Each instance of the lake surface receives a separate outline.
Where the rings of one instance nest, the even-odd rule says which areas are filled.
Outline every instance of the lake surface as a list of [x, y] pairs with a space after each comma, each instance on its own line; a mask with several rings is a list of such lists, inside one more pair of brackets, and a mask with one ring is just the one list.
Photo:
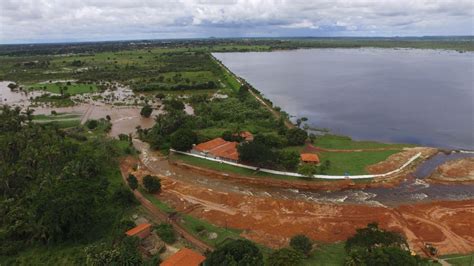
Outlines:
[[250, 83], [277, 106], [281, 107], [291, 115], [309, 118], [310, 125], [320, 128], [329, 128], [333, 133], [349, 135], [355, 139], [404, 143], [451, 148], [474, 149], [474, 53], [462, 53], [447, 51], [400, 49], [310, 49], [289, 51], [236, 53], [215, 53], [216, 58], [222, 61], [230, 70]]

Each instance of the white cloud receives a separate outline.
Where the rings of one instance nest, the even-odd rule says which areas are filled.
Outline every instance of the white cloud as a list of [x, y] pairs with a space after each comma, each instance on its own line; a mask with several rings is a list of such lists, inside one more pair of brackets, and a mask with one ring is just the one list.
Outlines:
[[383, 35], [473, 35], [474, 21], [474, 5], [468, 0], [308, 0], [81, 0], [0, 0], [0, 43], [16, 41], [93, 40], [116, 39], [201, 37], [216, 36], [248, 36], [265, 35], [274, 36], [290, 34], [295, 35]]

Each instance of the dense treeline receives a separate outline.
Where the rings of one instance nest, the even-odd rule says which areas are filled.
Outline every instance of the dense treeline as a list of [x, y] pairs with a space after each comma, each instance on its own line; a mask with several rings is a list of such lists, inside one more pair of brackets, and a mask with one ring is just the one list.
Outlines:
[[43, 44], [36, 44], [0, 45], [0, 55], [8, 55], [12, 56], [19, 55], [67, 54], [74, 53], [94, 53], [108, 51], [113, 51], [158, 48], [197, 48], [213, 50], [243, 51], [256, 50], [258, 46], [262, 46], [258, 49], [291, 49], [309, 47], [321, 48], [332, 47], [397, 47], [420, 48], [450, 49], [459, 50], [474, 50], [473, 44], [474, 40], [473, 36], [451, 36], [447, 37], [439, 36], [431, 37], [377, 37], [373, 38], [367, 37], [327, 37], [287, 38], [234, 38], [218, 39], [214, 38], [208, 39], [178, 40], [180, 39], [166, 40], [113, 41], [103, 42], [71, 43]]
[[[87, 139], [76, 132], [70, 136], [68, 132], [60, 130], [53, 125], [42, 125], [31, 122], [31, 111], [24, 114], [18, 109], [2, 107], [0, 115], [0, 173], [0, 256], [12, 255], [32, 245], [53, 245], [67, 241], [76, 241], [88, 238], [100, 238], [104, 228], [110, 228], [115, 223], [114, 219], [119, 216], [124, 208], [133, 202], [129, 191], [116, 186], [111, 187], [107, 177], [116, 170], [116, 158], [120, 153], [113, 141], [100, 138]], [[123, 235], [124, 225], [119, 225], [122, 229], [118, 230], [117, 235]]]

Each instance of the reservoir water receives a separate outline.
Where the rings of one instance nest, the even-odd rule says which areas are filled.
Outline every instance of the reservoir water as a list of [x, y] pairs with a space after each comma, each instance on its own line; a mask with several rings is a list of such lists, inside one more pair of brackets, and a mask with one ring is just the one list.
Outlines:
[[460, 149], [474, 149], [474, 53], [460, 53], [452, 51], [401, 49], [308, 49], [288, 51], [236, 53], [215, 53], [214, 55], [233, 72], [246, 80], [276, 105], [295, 117], [307, 117], [311, 126], [330, 129], [332, 133], [348, 135], [356, 139], [404, 143]]

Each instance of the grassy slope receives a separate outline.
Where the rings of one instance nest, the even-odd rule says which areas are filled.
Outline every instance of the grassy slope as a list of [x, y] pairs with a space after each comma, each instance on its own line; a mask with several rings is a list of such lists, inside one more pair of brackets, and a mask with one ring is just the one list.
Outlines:
[[415, 145], [403, 144], [391, 144], [383, 143], [372, 141], [356, 141], [349, 138], [350, 137], [327, 134], [325, 135], [317, 137], [313, 145], [319, 147], [329, 149], [362, 149], [385, 148], [400, 148], [413, 146]]
[[455, 254], [444, 256], [442, 258], [449, 263], [454, 266], [465, 266], [474, 265], [474, 253], [473, 253], [465, 255]]
[[307, 266], [315, 266], [338, 265], [344, 265], [345, 255], [346, 257], [346, 252], [344, 248], [344, 242], [338, 242], [340, 243], [326, 244], [322, 244], [318, 245], [312, 253], [310, 257], [301, 264]]

